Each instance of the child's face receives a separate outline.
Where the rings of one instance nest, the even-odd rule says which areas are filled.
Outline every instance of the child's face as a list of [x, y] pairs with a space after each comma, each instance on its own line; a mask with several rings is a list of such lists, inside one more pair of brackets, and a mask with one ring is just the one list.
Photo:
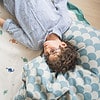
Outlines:
[[45, 42], [44, 45], [44, 55], [48, 55], [49, 56], [49, 60], [52, 61], [58, 60], [57, 59], [60, 54], [61, 54], [61, 50], [60, 47], [64, 47], [63, 48], [67, 46], [68, 45], [64, 42], [57, 40], [49, 40]]

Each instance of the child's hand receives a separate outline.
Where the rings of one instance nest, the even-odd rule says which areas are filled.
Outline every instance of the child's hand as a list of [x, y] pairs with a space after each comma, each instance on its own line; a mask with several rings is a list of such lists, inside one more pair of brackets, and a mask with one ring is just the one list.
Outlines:
[[0, 27], [2, 27], [5, 21], [4, 19], [0, 18]]

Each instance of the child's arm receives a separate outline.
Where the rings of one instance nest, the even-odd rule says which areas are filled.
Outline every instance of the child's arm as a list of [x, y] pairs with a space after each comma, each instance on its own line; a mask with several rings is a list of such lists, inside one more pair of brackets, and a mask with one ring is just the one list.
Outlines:
[[54, 0], [54, 5], [57, 9], [60, 15], [65, 18], [65, 22], [66, 20], [70, 20], [71, 23], [72, 19], [68, 10], [67, 5], [68, 0]]
[[54, 0], [54, 4], [56, 8], [57, 8], [60, 13], [68, 11], [67, 8], [67, 0]]
[[5, 20], [1, 18], [0, 19], [0, 26], [6, 31], [15, 39], [24, 45], [30, 48], [34, 49], [34, 47], [30, 40], [23, 30], [15, 23], [14, 22], [13, 20], [9, 19]]
[[[57, 25], [58, 30], [59, 29], [61, 33], [65, 33], [70, 26], [72, 22], [72, 19], [68, 10], [67, 5], [67, 0], [52, 0], [53, 4], [55, 7], [59, 15], [61, 15], [61, 17], [59, 23]], [[54, 33], [55, 33], [55, 32], [54, 31]]]

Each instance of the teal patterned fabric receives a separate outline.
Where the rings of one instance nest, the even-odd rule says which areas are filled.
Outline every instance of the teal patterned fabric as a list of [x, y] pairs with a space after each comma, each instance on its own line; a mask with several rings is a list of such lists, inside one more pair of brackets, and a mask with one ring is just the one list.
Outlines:
[[95, 71], [94, 73], [98, 74], [100, 74], [96, 71], [97, 67], [98, 69], [100, 65], [100, 31], [97, 30], [90, 26], [91, 25], [85, 24], [79, 21], [75, 21], [75, 23], [74, 21], [71, 27], [66, 33], [65, 35], [64, 33], [63, 39], [66, 40], [70, 41], [73, 44], [80, 50], [78, 50], [79, 52], [79, 58], [78, 63], [80, 66], [81, 64], [83, 68], [84, 66], [84, 69], [91, 70], [93, 72], [95, 69], [96, 73]]
[[58, 75], [56, 79], [55, 74], [56, 73], [51, 73], [49, 68], [47, 64], [46, 63], [44, 58], [39, 56], [40, 57], [35, 58], [31, 61], [26, 64], [23, 68], [24, 69], [23, 74], [23, 84], [15, 98], [15, 100], [58, 100], [56, 99], [63, 100], [99, 100], [100, 98], [100, 32], [88, 25], [78, 21], [74, 21], [70, 29], [67, 31], [63, 37], [63, 39], [67, 40], [75, 45], [76, 45], [77, 48], [79, 48], [79, 57], [78, 64], [75, 69], [74, 72], [69, 71], [63, 75], [61, 74]]
[[65, 93], [67, 92], [65, 91], [68, 91], [69, 84], [68, 82], [62, 74], [59, 74], [57, 78], [55, 78], [55, 73], [51, 73], [49, 69], [49, 68], [45, 62], [44, 58], [43, 58], [39, 56], [39, 57], [36, 58], [29, 62], [24, 67], [23, 78], [24, 84], [20, 91], [26, 92], [22, 95], [24, 96], [20, 95], [18, 95], [16, 100], [28, 100], [26, 99], [31, 98], [33, 100], [48, 100], [57, 99], [63, 95]]
[[70, 88], [67, 96], [71, 99], [68, 99], [68, 97], [65, 97], [69, 100], [98, 100], [100, 99], [100, 31], [95, 29], [89, 25], [87, 24], [85, 24], [79, 21], [75, 21], [77, 22], [73, 22], [73, 24], [69, 30], [66, 33], [63, 37], [63, 39], [70, 41], [72, 44], [76, 45], [76, 46], [79, 50], [78, 49], [79, 53], [78, 66], [76, 66], [76, 70], [73, 72], [69, 72], [66, 74], [66, 78], [68, 81], [70, 85]]

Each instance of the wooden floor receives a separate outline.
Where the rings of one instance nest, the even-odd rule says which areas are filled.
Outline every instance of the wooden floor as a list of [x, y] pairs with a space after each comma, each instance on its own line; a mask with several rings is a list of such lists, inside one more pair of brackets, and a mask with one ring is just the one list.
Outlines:
[[100, 30], [100, 0], [68, 0], [71, 2], [75, 5], [81, 9], [85, 16], [85, 17], [94, 28], [95, 26], [95, 28]]

